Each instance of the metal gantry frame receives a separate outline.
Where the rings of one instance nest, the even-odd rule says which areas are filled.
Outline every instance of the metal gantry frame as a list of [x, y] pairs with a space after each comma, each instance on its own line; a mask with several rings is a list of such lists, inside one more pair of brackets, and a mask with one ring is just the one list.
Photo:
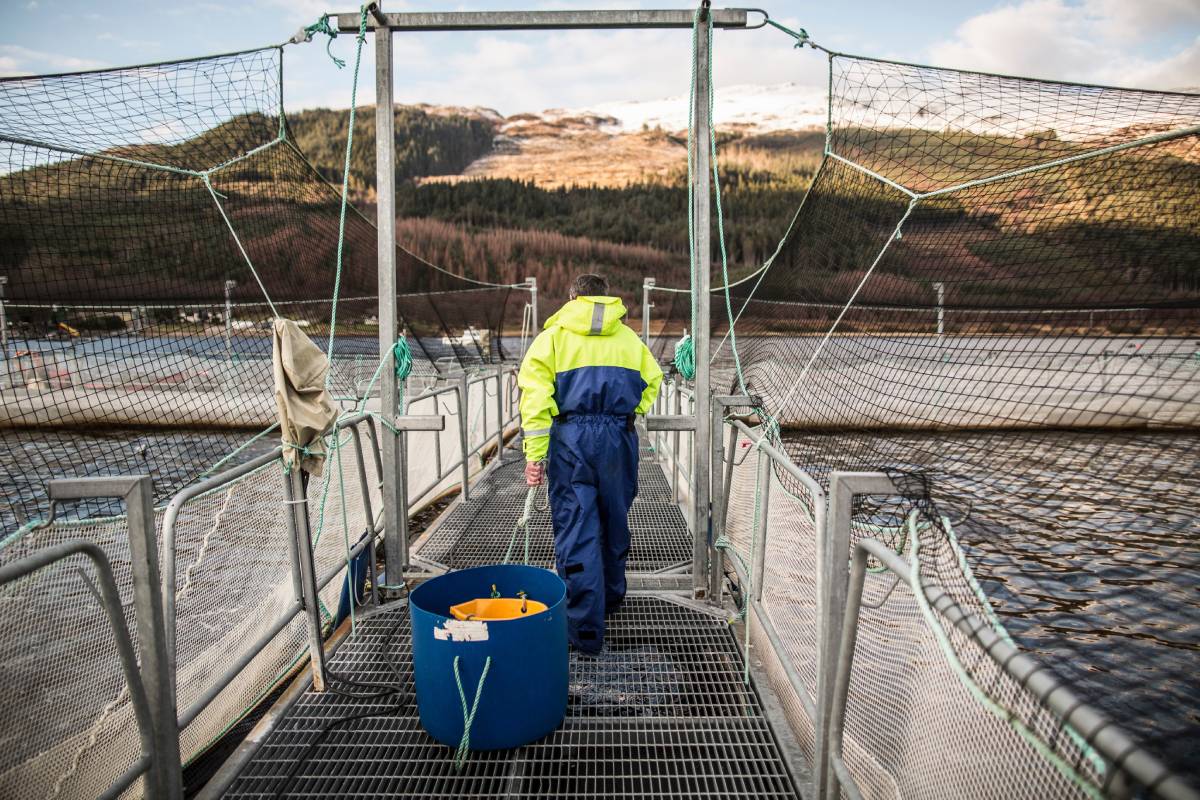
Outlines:
[[[381, 383], [381, 412], [386, 428], [397, 423], [396, 383], [389, 355], [399, 331], [396, 287], [394, 93], [393, 34], [399, 32], [468, 31], [520, 31], [630, 29], [694, 29], [696, 38], [694, 71], [696, 82], [692, 113], [696, 123], [695, 142], [709, 142], [709, 18], [713, 28], [747, 29], [747, 9], [713, 9], [703, 0], [698, 10], [632, 10], [385, 13], [378, 2], [368, 4], [367, 28], [374, 34], [376, 59], [376, 154], [378, 198], [378, 234], [379, 348], [385, 361]], [[710, 229], [711, 155], [708, 146], [696, 146], [692, 189], [696, 199], [691, 222], [696, 230], [696, 261], [691, 295], [695, 314], [695, 412], [691, 420], [695, 436], [693, 485], [691, 495], [690, 521], [694, 537], [693, 576], [695, 597], [708, 596], [717, 579], [708, 574], [714, 565], [711, 524], [712, 468], [708, 443], [712, 435], [710, 371]], [[401, 574], [407, 565], [408, 529], [400, 500], [404, 472], [402, 434], [389, 437], [385, 431], [383, 454], [384, 486], [383, 504], [388, 576]], [[358, 32], [362, 13], [337, 14], [338, 31]], [[537, 326], [536, 281], [528, 279], [533, 294], [535, 331]]]

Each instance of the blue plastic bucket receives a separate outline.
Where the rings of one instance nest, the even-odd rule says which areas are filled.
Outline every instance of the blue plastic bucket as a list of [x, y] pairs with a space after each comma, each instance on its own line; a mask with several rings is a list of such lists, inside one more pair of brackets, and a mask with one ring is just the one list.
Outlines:
[[[559, 727], [565, 715], [568, 696], [568, 652], [564, 582], [554, 573], [540, 568], [518, 565], [494, 565], [456, 571], [432, 579], [418, 586], [409, 597], [417, 704], [422, 725], [436, 741], [457, 748], [464, 730], [464, 714], [455, 678], [454, 661], [458, 656], [460, 677], [468, 709], [473, 704], [486, 661], [492, 658], [470, 731], [470, 750], [492, 750], [516, 747], [539, 739]], [[513, 620], [462, 623], [451, 616], [450, 607], [468, 600], [490, 597], [493, 584], [502, 597], [516, 597], [521, 592], [549, 607], [546, 611]]]

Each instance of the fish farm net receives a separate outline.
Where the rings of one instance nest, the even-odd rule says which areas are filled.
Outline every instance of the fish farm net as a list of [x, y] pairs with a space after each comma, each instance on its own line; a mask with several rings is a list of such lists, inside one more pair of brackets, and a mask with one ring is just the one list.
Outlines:
[[[59, 475], [150, 472], [161, 501], [276, 421], [271, 374], [271, 318], [295, 319], [324, 350], [331, 325], [341, 198], [294, 144], [282, 106], [283, 50], [269, 48], [203, 59], [67, 75], [10, 78], [0, 81], [0, 248], [4, 253], [4, 309], [9, 327], [0, 378], [0, 427], [61, 431], [40, 436], [35, 446], [7, 437], [0, 478], [9, 487], [0, 516], [6, 529], [46, 514], [44, 483]], [[413, 380], [519, 356], [523, 310], [528, 295], [509, 284], [457, 277], [400, 248], [396, 268], [400, 325], [413, 355]], [[379, 364], [376, 229], [352, 206], [347, 213], [332, 357], [333, 393], [349, 403], [379, 389], [371, 380]], [[160, 428], [130, 447], [130, 438], [89, 435], [113, 428]], [[103, 514], [108, 509], [91, 502], [78, 511]], [[182, 428], [210, 428], [202, 436]]]
[[[1193, 477], [1200, 441], [1200, 95], [1101, 88], [957, 71], [831, 54], [827, 154], [775, 256], [750, 276], [711, 296], [717, 389], [760, 396], [759, 417], [796, 464], [827, 489], [832, 471], [882, 471], [893, 479], [898, 496], [855, 503], [852, 541], [875, 537], [917, 565], [912, 578], [947, 595], [1001, 638], [1034, 652], [1065, 684], [1192, 783], [1197, 783], [1194, 660], [1200, 616], [1193, 580], [1200, 563], [1200, 483]], [[1048, 797], [1120, 793], [1127, 777], [998, 667], [978, 641], [923, 605], [925, 598], [874, 562], [861, 615], [846, 727], [846, 760], [864, 796], [950, 797], [1037, 794]], [[803, 622], [816, 613], [814, 500], [794, 478], [775, 470], [771, 492], [765, 603], [803, 679], [815, 693], [816, 634]], [[752, 456], [735, 469], [729, 516], [736, 551], [749, 560], [757, 486]], [[798, 706], [790, 715], [812, 742], [811, 722]], [[751, 442], [743, 436], [735, 459], [746, 458]]]

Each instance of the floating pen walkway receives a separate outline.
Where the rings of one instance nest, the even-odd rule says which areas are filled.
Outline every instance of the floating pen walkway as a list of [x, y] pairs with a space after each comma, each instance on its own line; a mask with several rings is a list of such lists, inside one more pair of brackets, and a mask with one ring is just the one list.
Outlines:
[[[605, 649], [598, 657], [572, 653], [569, 707], [564, 725], [543, 740], [512, 750], [473, 754], [462, 770], [455, 770], [452, 752], [421, 729], [414, 701], [408, 609], [403, 601], [387, 605], [359, 619], [357, 632], [344, 642], [328, 663], [331, 671], [352, 680], [401, 686], [399, 698], [353, 698], [331, 692], [306, 692], [283, 714], [225, 795], [231, 797], [414, 797], [429, 798], [798, 797], [795, 780], [755, 686], [744, 685], [742, 654], [724, 615], [689, 602], [691, 538], [659, 465], [646, 458], [641, 464], [640, 495], [632, 510], [631, 591], [624, 605], [610, 619]], [[419, 561], [457, 568], [501, 561], [526, 494], [518, 456], [507, 451], [504, 459], [473, 485], [470, 501], [458, 501], [413, 548]], [[539, 512], [531, 529], [531, 563], [549, 566], [552, 558], [548, 512]], [[356, 715], [361, 717], [320, 734], [332, 721]]]

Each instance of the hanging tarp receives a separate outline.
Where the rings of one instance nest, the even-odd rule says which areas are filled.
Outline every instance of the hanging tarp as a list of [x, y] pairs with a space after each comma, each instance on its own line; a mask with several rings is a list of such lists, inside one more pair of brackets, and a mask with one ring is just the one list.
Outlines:
[[276, 318], [273, 325], [273, 361], [274, 391], [278, 412], [285, 465], [290, 469], [296, 465], [312, 475], [321, 475], [326, 452], [324, 437], [334, 426], [338, 412], [326, 388], [326, 377], [329, 366], [326, 356], [299, 327], [294, 321]]

